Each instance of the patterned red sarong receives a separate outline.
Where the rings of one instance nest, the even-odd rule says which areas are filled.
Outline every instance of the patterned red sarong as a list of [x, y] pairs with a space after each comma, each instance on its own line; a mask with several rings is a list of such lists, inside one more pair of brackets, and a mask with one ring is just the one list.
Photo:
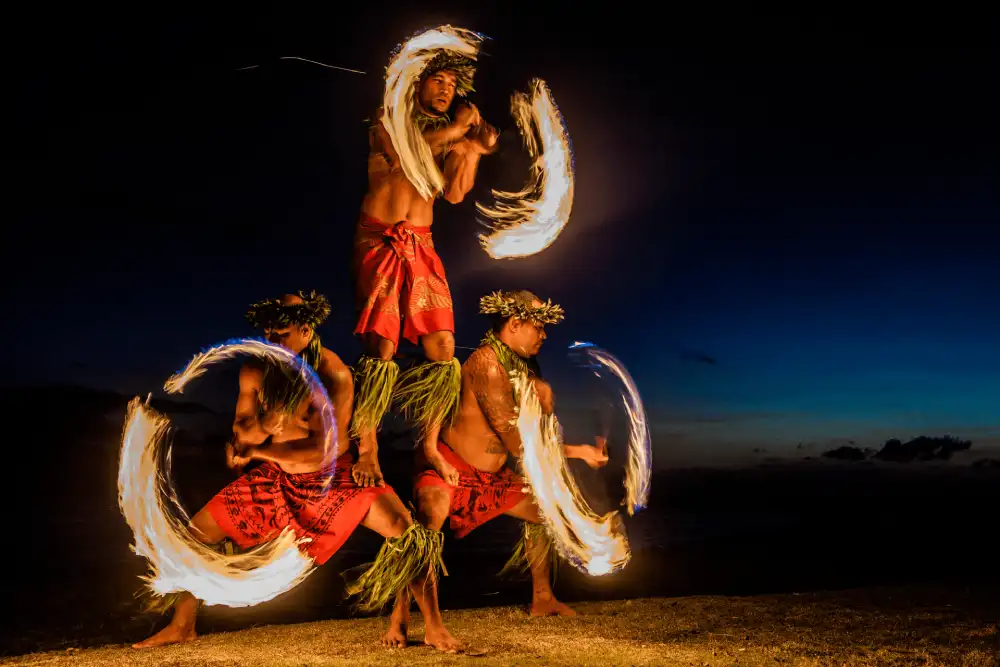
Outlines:
[[431, 486], [441, 488], [450, 493], [450, 525], [457, 538], [462, 538], [475, 528], [510, 510], [529, 495], [523, 491], [527, 484], [525, 480], [507, 467], [493, 473], [477, 470], [459, 457], [447, 444], [439, 441], [438, 448], [442, 457], [458, 470], [460, 476], [458, 486], [452, 487], [443, 480], [435, 469], [424, 470], [417, 475], [414, 486], [415, 491]]
[[405, 221], [390, 225], [362, 214], [358, 226], [355, 241], [354, 265], [360, 314], [354, 334], [375, 333], [398, 346], [401, 324], [403, 337], [416, 344], [420, 336], [439, 331], [454, 332], [454, 317], [452, 300], [443, 265], [435, 250], [429, 227], [416, 227]]
[[330, 474], [326, 471], [290, 475], [271, 462], [266, 462], [243, 475], [227, 486], [208, 503], [207, 508], [224, 533], [240, 547], [246, 549], [274, 539], [287, 526], [292, 526], [297, 536], [312, 539], [302, 547], [319, 564], [325, 563], [344, 543], [364, 518], [375, 499], [380, 495], [393, 491], [389, 486], [360, 488], [350, 476], [354, 458], [348, 453], [338, 458], [328, 490], [324, 493], [322, 489]]

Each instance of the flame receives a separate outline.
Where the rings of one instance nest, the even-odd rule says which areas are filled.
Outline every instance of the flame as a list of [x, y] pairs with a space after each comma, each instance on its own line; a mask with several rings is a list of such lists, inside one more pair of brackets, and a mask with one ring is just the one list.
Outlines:
[[529, 485], [547, 530], [560, 554], [582, 571], [594, 576], [609, 574], [624, 567], [632, 556], [617, 511], [599, 516], [588, 506], [568, 468], [558, 424], [554, 416], [543, 414], [533, 386], [526, 374], [515, 374], [512, 379], [519, 402], [518, 425], [523, 447], [521, 461], [522, 473]]
[[636, 385], [622, 362], [608, 352], [589, 342], [575, 342], [569, 349], [580, 352], [592, 362], [588, 366], [599, 378], [603, 368], [620, 380], [624, 388], [621, 398], [628, 419], [629, 429], [629, 454], [625, 482], [626, 496], [625, 503], [629, 514], [633, 515], [647, 506], [651, 485], [651, 468], [652, 462], [651, 437], [643, 404]]
[[430, 200], [444, 188], [444, 177], [435, 162], [429, 146], [412, 119], [416, 92], [415, 88], [422, 72], [430, 61], [443, 50], [453, 51], [476, 60], [482, 37], [474, 32], [446, 25], [422, 33], [410, 39], [401, 46], [387, 67], [382, 121], [397, 153], [405, 175], [425, 200]]
[[[209, 605], [250, 606], [269, 600], [293, 588], [313, 571], [313, 559], [300, 553], [299, 547], [305, 540], [298, 540], [290, 528], [286, 528], [277, 538], [246, 553], [230, 556], [219, 554], [193, 537], [188, 526], [189, 519], [169, 483], [170, 452], [168, 443], [169, 419], [146, 405], [137, 397], [130, 402], [123, 434], [119, 467], [119, 506], [135, 537], [134, 551], [148, 560], [151, 573], [143, 578], [148, 588], [158, 595], [186, 591]], [[324, 387], [310, 367], [287, 349], [252, 339], [225, 342], [196, 356], [185, 369], [168, 380], [165, 387], [168, 392], [179, 393], [189, 381], [203, 374], [210, 364], [245, 353], [273, 362], [289, 364], [307, 380], [314, 389], [314, 399], [320, 403], [327, 449], [336, 441], [333, 411]], [[166, 462], [165, 469], [160, 470], [160, 458]]]
[[[570, 140], [563, 120], [544, 81], [535, 78], [530, 84], [530, 97], [519, 91], [512, 96], [511, 111], [521, 134], [524, 145], [533, 161], [528, 181], [520, 192], [492, 191], [497, 203], [493, 209], [476, 202], [477, 210], [491, 220], [491, 233], [479, 235], [484, 250], [494, 259], [526, 257], [542, 251], [552, 244], [568, 222], [573, 204], [574, 178]], [[535, 137], [536, 132], [542, 148]]]

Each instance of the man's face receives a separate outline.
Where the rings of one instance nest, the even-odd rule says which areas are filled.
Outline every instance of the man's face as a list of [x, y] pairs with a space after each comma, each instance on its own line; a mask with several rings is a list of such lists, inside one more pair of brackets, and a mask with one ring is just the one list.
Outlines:
[[299, 354], [307, 347], [311, 337], [309, 328], [304, 326], [296, 325], [266, 329], [264, 333], [267, 340], [274, 344], [281, 345], [295, 354]]
[[[511, 325], [514, 336], [514, 347], [516, 352], [524, 357], [530, 357], [538, 354], [547, 336], [544, 329], [544, 324], [528, 320], [513, 320]], [[538, 301], [533, 301], [532, 306], [539, 307], [543, 304]]]
[[443, 70], [435, 73], [424, 80], [420, 90], [419, 99], [421, 105], [426, 111], [440, 115], [447, 113], [455, 97], [457, 79], [453, 71]]

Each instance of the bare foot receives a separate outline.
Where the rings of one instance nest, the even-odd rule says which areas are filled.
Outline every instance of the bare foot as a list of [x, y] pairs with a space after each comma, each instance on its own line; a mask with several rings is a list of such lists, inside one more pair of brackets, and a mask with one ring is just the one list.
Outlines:
[[161, 646], [178, 643], [183, 643], [192, 641], [198, 637], [193, 626], [187, 626], [175, 625], [171, 623], [161, 631], [141, 642], [134, 644], [133, 648], [140, 649]]
[[357, 485], [361, 487], [381, 487], [385, 485], [378, 461], [376, 456], [367, 453], [359, 456], [352, 468], [352, 477]]
[[381, 644], [387, 648], [407, 648], [407, 628], [405, 624], [397, 624], [391, 623], [388, 631], [381, 637]]
[[465, 647], [463, 643], [453, 637], [443, 625], [438, 628], [426, 627], [425, 634], [424, 643], [440, 651], [451, 653], [458, 653], [463, 651]]
[[559, 616], [575, 616], [576, 612], [550, 594], [546, 596], [537, 596], [533, 599], [530, 611], [530, 615], [534, 617], [540, 617], [556, 615]]

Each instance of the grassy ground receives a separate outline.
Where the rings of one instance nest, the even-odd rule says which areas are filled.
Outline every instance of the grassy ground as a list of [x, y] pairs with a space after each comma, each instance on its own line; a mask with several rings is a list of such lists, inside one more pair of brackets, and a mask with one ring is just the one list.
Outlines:
[[[33, 654], [1, 661], [5, 665], [141, 666], [152, 665], [411, 665], [456, 664], [470, 660], [481, 665], [865, 665], [935, 665], [992, 666], [1000, 664], [1000, 618], [995, 605], [974, 601], [968, 590], [940, 587], [911, 587], [746, 597], [709, 596], [581, 603], [575, 606], [580, 615], [572, 619], [530, 619], [523, 608], [504, 607], [448, 612], [444, 615], [453, 633], [473, 645], [490, 651], [485, 657], [448, 656], [416, 643], [408, 649], [385, 650], [375, 642], [385, 622], [382, 618], [330, 621], [281, 626], [264, 626], [241, 631], [206, 635], [187, 645], [140, 651], [121, 646]], [[410, 637], [419, 641], [423, 631], [418, 616]]]

